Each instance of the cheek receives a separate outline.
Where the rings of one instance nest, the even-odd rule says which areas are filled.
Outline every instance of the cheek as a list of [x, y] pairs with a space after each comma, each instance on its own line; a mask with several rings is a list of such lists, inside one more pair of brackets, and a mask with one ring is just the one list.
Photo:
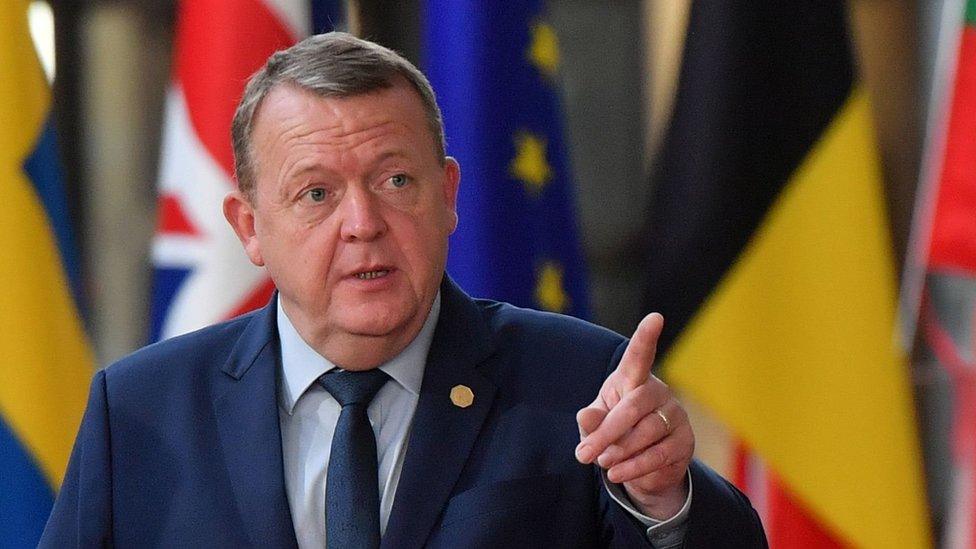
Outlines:
[[397, 189], [388, 189], [377, 192], [377, 196], [387, 207], [407, 214], [418, 209], [421, 203], [424, 199], [423, 192], [417, 184], [413, 184], [403, 188]]
[[436, 260], [439, 249], [443, 246], [444, 236], [432, 214], [428, 212], [408, 214], [401, 211], [387, 216], [387, 223], [394, 245], [399, 252], [415, 270]]
[[438, 278], [441, 270], [443, 270], [447, 246], [447, 238], [450, 233], [446, 229], [443, 217], [433, 212], [416, 217], [410, 216], [400, 222], [394, 231], [398, 246], [418, 278], [424, 279], [431, 276]]
[[287, 226], [277, 226], [267, 233], [263, 248], [265, 257], [273, 276], [291, 278], [297, 285], [313, 284], [323, 279], [328, 272], [336, 249], [336, 232], [323, 222], [315, 223], [297, 222]]

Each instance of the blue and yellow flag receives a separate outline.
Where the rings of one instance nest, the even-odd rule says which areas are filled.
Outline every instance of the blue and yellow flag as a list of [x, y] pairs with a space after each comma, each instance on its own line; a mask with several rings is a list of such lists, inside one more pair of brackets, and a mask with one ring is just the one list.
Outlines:
[[459, 159], [462, 175], [458, 201], [460, 224], [450, 243], [448, 273], [469, 293], [531, 307], [586, 317], [588, 313], [585, 270], [579, 243], [572, 180], [564, 144], [562, 122], [556, 86], [560, 60], [557, 35], [547, 21], [542, 1], [427, 0], [424, 5], [425, 38], [423, 64], [443, 110], [449, 154]]
[[63, 477], [72, 444], [84, 408], [93, 362], [83, 331], [71, 283], [76, 262], [73, 251], [50, 111], [51, 96], [27, 27], [28, 0], [8, 0], [0, 6], [0, 112], [0, 194], [4, 202], [4, 214], [0, 216], [0, 248], [6, 253], [0, 273], [0, 490], [0, 547], [35, 547], [53, 503], [53, 497]]

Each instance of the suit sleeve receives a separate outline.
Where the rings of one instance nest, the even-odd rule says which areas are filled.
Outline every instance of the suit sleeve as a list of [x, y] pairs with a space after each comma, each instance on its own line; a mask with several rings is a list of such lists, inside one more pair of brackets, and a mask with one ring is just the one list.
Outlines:
[[603, 517], [601, 532], [601, 545], [610, 548], [633, 548], [640, 547], [650, 549], [655, 549], [646, 535], [647, 527], [642, 524], [622, 507], [611, 499], [603, 485], [602, 478], [597, 467], [593, 466], [596, 478], [596, 483], [600, 490], [599, 501]]
[[111, 546], [112, 502], [111, 445], [108, 415], [106, 379], [104, 371], [98, 371], [92, 381], [87, 407], [74, 445], [65, 477], [38, 547], [43, 548], [86, 548]]
[[746, 496], [718, 474], [695, 459], [689, 467], [695, 490], [690, 509], [687, 529], [683, 547], [688, 548], [706, 547], [753, 548], [766, 548], [768, 545], [760, 519]]

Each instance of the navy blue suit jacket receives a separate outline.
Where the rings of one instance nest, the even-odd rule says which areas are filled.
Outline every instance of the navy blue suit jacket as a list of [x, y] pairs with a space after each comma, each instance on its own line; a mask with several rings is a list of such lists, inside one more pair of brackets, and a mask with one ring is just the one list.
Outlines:
[[[619, 361], [627, 341], [616, 333], [567, 317], [520, 309], [501, 303], [470, 299], [445, 276], [441, 313], [428, 359], [401, 477], [382, 546], [387, 547], [538, 547], [649, 546], [642, 527], [607, 497], [596, 467], [580, 465], [573, 456], [579, 438], [574, 414], [595, 397], [605, 376]], [[41, 547], [296, 547], [284, 483], [276, 388], [280, 368], [274, 300], [264, 309], [194, 333], [149, 346], [96, 374], [67, 474], [41, 542]], [[749, 547], [766, 545], [758, 519], [745, 496], [697, 461], [691, 467], [694, 489], [686, 547]], [[458, 383], [471, 387], [475, 400], [469, 408], [454, 407], [448, 394]]]

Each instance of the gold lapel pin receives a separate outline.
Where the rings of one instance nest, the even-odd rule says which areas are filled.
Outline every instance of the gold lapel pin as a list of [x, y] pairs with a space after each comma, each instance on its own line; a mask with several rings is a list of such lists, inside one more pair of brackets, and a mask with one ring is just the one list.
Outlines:
[[466, 408], [472, 405], [474, 399], [474, 395], [471, 389], [464, 385], [456, 385], [451, 389], [450, 396], [452, 403], [459, 408]]

